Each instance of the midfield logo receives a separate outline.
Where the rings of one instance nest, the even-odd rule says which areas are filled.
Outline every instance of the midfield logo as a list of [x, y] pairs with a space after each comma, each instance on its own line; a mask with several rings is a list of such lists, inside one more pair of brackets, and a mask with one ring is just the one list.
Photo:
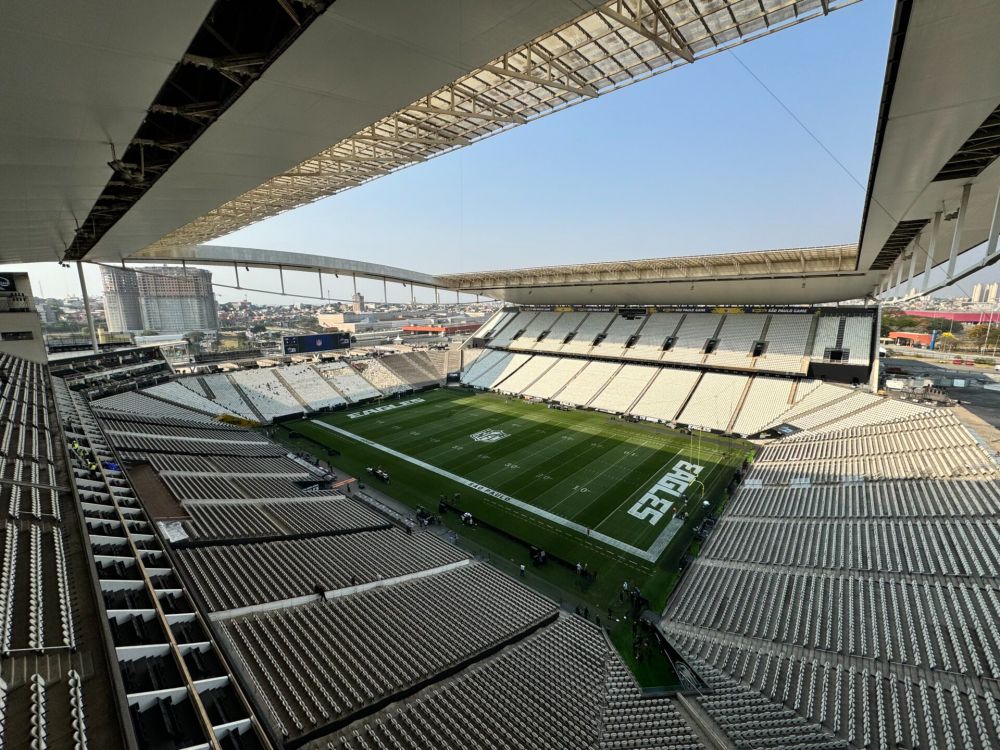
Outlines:
[[486, 429], [469, 436], [475, 441], [485, 443], [495, 443], [509, 436], [508, 434], [498, 429]]

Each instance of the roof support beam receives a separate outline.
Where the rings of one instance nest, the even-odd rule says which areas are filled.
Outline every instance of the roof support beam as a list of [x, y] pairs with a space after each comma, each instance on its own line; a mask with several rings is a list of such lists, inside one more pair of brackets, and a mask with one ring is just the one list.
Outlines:
[[957, 216], [955, 220], [955, 224], [950, 251], [948, 264], [946, 278], [951, 279], [954, 275], [956, 262], [961, 242], [961, 235], [964, 225], [972, 186], [970, 182], [963, 186], [960, 204]]
[[450, 138], [437, 138], [414, 136], [400, 136], [396, 135], [386, 136], [375, 134], [361, 134], [351, 137], [355, 140], [377, 143], [393, 143], [435, 145], [448, 147], [469, 145], [468, 139], [456, 137]]
[[930, 287], [931, 272], [933, 267], [939, 229], [942, 217], [942, 211], [935, 212], [931, 227], [931, 232], [925, 265], [923, 291], [927, 292]]
[[597, 90], [588, 85], [576, 86], [563, 83], [550, 78], [544, 78], [512, 69], [493, 65], [485, 65], [481, 69], [496, 75], [526, 81], [544, 87], [553, 88], [571, 93], [583, 97], [592, 98], [597, 96]]
[[986, 257], [990, 257], [996, 253], [998, 248], [998, 237], [1000, 237], [1000, 188], [998, 191], [988, 239]]
[[524, 124], [527, 122], [525, 118], [519, 115], [504, 115], [481, 111], [467, 111], [456, 109], [442, 108], [426, 105], [415, 105], [404, 108], [408, 111], [410, 111], [433, 115], [451, 116], [461, 118], [470, 118], [493, 122], [498, 122], [514, 124]]
[[914, 277], [916, 271], [917, 253], [919, 236], [913, 240], [913, 248], [911, 252], [909, 269], [906, 281], [908, 285]]
[[614, 10], [609, 6], [600, 7], [600, 13], [610, 18], [657, 45], [662, 51], [685, 60], [688, 64], [694, 62], [694, 58], [690, 51], [682, 50], [652, 32], [636, 20]]

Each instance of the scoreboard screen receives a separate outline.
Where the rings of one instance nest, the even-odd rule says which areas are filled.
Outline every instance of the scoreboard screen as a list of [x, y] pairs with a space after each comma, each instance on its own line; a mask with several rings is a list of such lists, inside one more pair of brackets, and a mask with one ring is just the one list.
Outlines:
[[351, 343], [350, 333], [332, 333], [330, 334], [316, 334], [301, 336], [289, 336], [283, 337], [283, 348], [286, 355], [322, 352], [332, 350], [349, 348]]

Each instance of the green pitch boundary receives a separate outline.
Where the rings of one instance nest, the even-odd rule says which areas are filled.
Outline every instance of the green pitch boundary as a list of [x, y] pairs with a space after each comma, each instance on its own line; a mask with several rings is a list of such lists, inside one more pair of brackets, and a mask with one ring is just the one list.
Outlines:
[[550, 522], [569, 529], [651, 563], [655, 563], [678, 530], [684, 522], [674, 516], [648, 550], [643, 550], [528, 503], [445, 470], [335, 426], [316, 420], [311, 420], [311, 423], [417, 466], [545, 519]]

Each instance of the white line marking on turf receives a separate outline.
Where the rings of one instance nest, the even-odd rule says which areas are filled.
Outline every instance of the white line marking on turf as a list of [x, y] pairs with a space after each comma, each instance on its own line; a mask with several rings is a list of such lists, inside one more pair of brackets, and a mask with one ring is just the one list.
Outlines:
[[[663, 534], [654, 543], [654, 548], [659, 547], [659, 551], [654, 554], [625, 543], [619, 540], [576, 523], [490, 488], [474, 482], [370, 440], [337, 427], [312, 419], [312, 423], [432, 472], [499, 500], [541, 517], [553, 523], [573, 530], [581, 534], [650, 562], [656, 561], [666, 544], [659, 545]], [[667, 529], [674, 524], [672, 520]]]

